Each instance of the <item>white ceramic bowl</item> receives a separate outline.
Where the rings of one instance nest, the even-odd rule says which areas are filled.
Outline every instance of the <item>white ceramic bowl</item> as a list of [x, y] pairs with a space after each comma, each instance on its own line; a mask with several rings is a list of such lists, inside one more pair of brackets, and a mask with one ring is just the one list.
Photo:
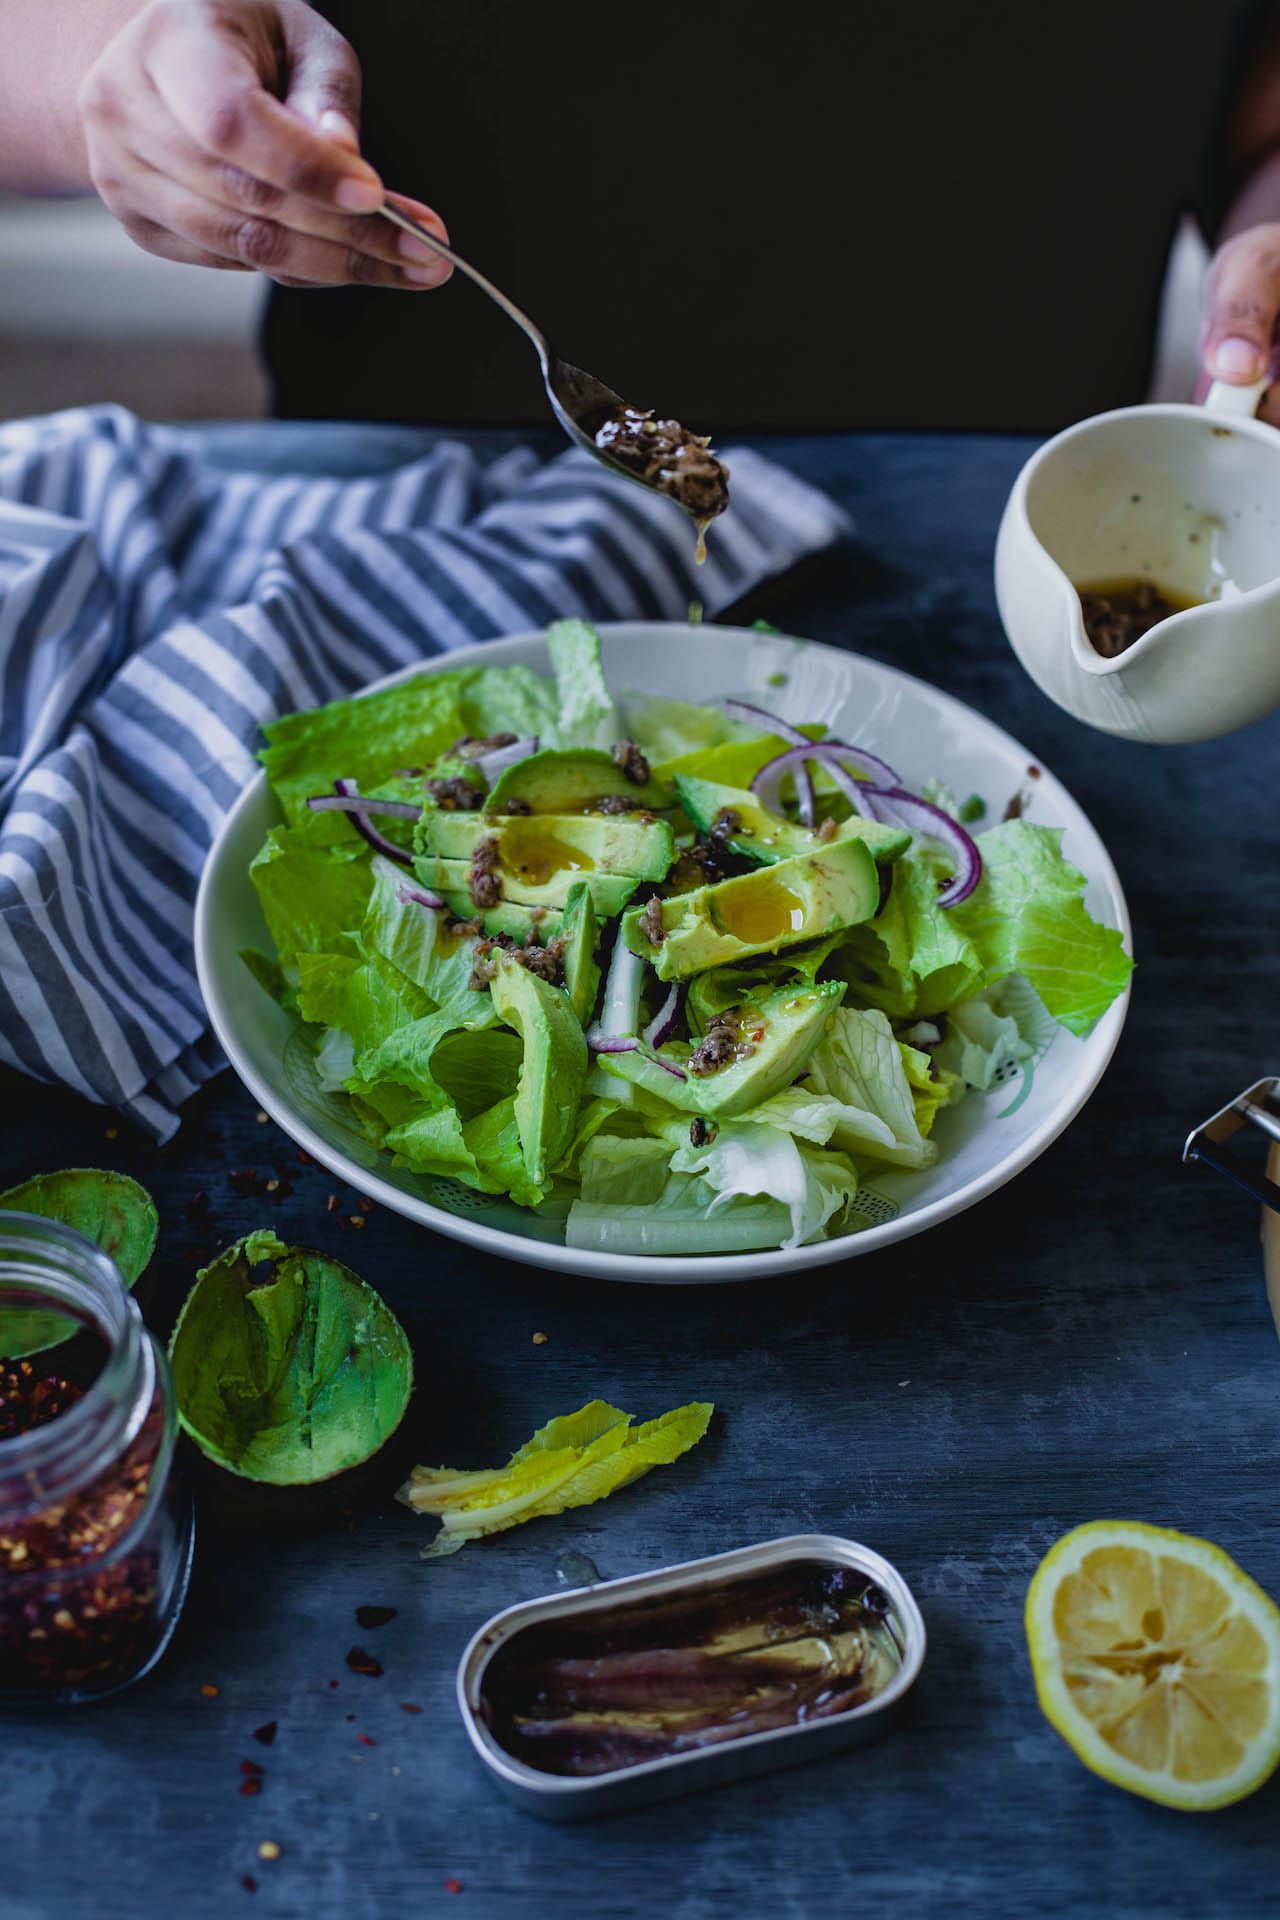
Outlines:
[[[240, 795], [210, 853], [196, 903], [195, 948], [200, 986], [216, 1033], [235, 1070], [263, 1107], [310, 1154], [361, 1193], [419, 1223], [492, 1255], [559, 1270], [627, 1281], [706, 1283], [790, 1272], [847, 1259], [923, 1231], [982, 1199], [1030, 1164], [1079, 1112], [1107, 1066], [1122, 1029], [1128, 995], [1115, 1003], [1084, 1042], [1044, 1021], [1030, 1068], [988, 1094], [974, 1093], [938, 1118], [939, 1163], [927, 1173], [890, 1173], [870, 1178], [860, 1204], [878, 1223], [855, 1234], [795, 1250], [700, 1256], [603, 1255], [565, 1248], [558, 1228], [507, 1201], [398, 1169], [366, 1140], [340, 1099], [320, 1092], [302, 1026], [260, 990], [238, 956], [243, 947], [271, 948], [248, 870], [251, 858], [280, 815], [262, 774]], [[601, 630], [610, 687], [708, 702], [736, 693], [793, 722], [818, 722], [889, 759], [911, 789], [942, 778], [960, 798], [977, 791], [996, 821], [1011, 795], [1026, 785], [1031, 756], [1010, 736], [956, 700], [888, 666], [815, 643], [741, 629], [654, 623], [617, 623]], [[1066, 790], [1042, 768], [1028, 815], [1034, 822], [1065, 829], [1064, 851], [1088, 878], [1087, 904], [1097, 918], [1131, 933], [1119, 879], [1096, 832]], [[550, 670], [542, 634], [525, 634], [432, 659], [391, 678], [478, 662]]]

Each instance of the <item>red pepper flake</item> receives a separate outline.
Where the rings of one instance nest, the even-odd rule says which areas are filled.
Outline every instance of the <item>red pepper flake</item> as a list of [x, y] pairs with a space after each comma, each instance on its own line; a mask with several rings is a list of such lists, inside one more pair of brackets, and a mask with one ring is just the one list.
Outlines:
[[356, 1717], [354, 1713], [350, 1713], [345, 1716], [345, 1720], [349, 1723], [354, 1721]]
[[241, 1880], [241, 1885], [246, 1892], [253, 1893], [257, 1891], [258, 1883], [255, 1877], [251, 1874], [246, 1873]]
[[329, 1687], [336, 1690], [339, 1686], [340, 1682], [336, 1679], [331, 1679], [328, 1683]]
[[376, 1745], [375, 1740], [371, 1737], [364, 1733], [361, 1733], [356, 1736], [360, 1743], [368, 1747], [372, 1747]]
[[340, 1198], [337, 1192], [332, 1192], [327, 1196], [326, 1203], [326, 1211], [331, 1213], [336, 1210], [340, 1203]]
[[216, 1698], [220, 1693], [220, 1688], [217, 1684], [211, 1683], [203, 1683], [201, 1687], [201, 1692], [204, 1697], [209, 1698]]
[[260, 1764], [250, 1759], [245, 1759], [240, 1762], [240, 1771], [246, 1775], [255, 1776], [263, 1776], [264, 1770]]
[[382, 1664], [373, 1656], [359, 1646], [352, 1646], [346, 1657], [346, 1664], [351, 1671], [372, 1677], [380, 1677], [384, 1671]]
[[299, 1163], [305, 1165], [313, 1163], [313, 1157], [308, 1154], [305, 1149], [298, 1148], [296, 1154], [296, 1158]]
[[374, 1207], [374, 1202], [368, 1196], [360, 1198], [357, 1204], [360, 1212], [367, 1215], [373, 1211]]
[[112, 1141], [118, 1137], [118, 1128], [114, 1126], [110, 1126], [105, 1129], [105, 1138]]
[[256, 1776], [243, 1779], [239, 1786], [240, 1795], [251, 1797], [259, 1795], [262, 1789], [262, 1780]]
[[278, 1729], [278, 1721], [272, 1720], [253, 1730], [253, 1737], [262, 1744], [269, 1746], [274, 1742]]
[[461, 1893], [464, 1889], [464, 1883], [455, 1878], [451, 1877], [445, 1879], [443, 1885], [446, 1892], [452, 1894], [456, 1894]]
[[423, 1710], [420, 1705], [412, 1703], [400, 1703], [401, 1710], [409, 1714], [415, 1715], [420, 1714]]
[[388, 1623], [397, 1616], [397, 1609], [385, 1606], [367, 1604], [358, 1606], [355, 1610], [356, 1619], [361, 1628], [367, 1630], [378, 1628]]

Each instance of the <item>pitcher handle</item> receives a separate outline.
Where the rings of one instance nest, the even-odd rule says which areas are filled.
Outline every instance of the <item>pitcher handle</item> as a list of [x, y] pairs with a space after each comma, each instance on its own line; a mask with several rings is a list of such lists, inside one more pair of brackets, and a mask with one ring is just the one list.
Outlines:
[[1254, 417], [1264, 394], [1274, 382], [1268, 377], [1248, 385], [1238, 385], [1217, 381], [1213, 382], [1206, 395], [1203, 404], [1207, 411], [1221, 415], [1239, 418]]

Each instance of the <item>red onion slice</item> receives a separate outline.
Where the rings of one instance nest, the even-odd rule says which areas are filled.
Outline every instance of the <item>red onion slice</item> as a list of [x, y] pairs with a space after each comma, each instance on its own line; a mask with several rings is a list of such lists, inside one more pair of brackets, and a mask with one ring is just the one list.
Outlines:
[[955, 874], [938, 895], [937, 905], [943, 908], [954, 906], [970, 896], [982, 876], [982, 858], [976, 844], [964, 828], [948, 814], [920, 797], [897, 787], [886, 791], [875, 790], [872, 801], [877, 817], [889, 824], [898, 824], [942, 844], [956, 861]]
[[414, 820], [420, 817], [422, 810], [420, 805], [362, 796], [349, 797], [342, 794], [311, 796], [307, 801], [308, 809], [314, 811], [343, 811], [349, 814], [366, 816], [375, 815]]
[[471, 766], [481, 773], [487, 785], [491, 787], [505, 770], [536, 753], [540, 744], [539, 736], [535, 735], [518, 740], [507, 746], [493, 749], [470, 762]]
[[672, 984], [662, 1005], [651, 1021], [643, 1028], [641, 1037], [648, 1046], [657, 1048], [670, 1038], [677, 1024], [682, 998], [682, 984], [677, 982]]
[[412, 887], [402, 884], [397, 889], [397, 899], [402, 903], [416, 903], [429, 910], [443, 910], [446, 904], [442, 897], [426, 889]]
[[597, 1023], [587, 1029], [585, 1036], [587, 1045], [590, 1051], [597, 1054], [619, 1054], [637, 1050], [641, 1044], [637, 1035], [623, 1036], [606, 1034], [601, 1024]]
[[813, 758], [813, 743], [806, 742], [800, 747], [793, 747], [770, 761], [756, 774], [751, 783], [751, 790], [768, 810], [781, 815], [781, 786], [786, 775], [791, 772], [795, 782], [798, 814], [803, 825], [812, 828], [815, 816], [814, 790], [806, 762]]
[[[357, 831], [375, 851], [396, 862], [408, 866], [412, 866], [412, 855], [373, 827], [363, 811], [349, 810], [348, 816]], [[344, 800], [361, 799], [357, 782], [353, 779], [337, 779], [334, 783], [335, 793]]]
[[837, 765], [862, 773], [870, 784], [878, 787], [895, 788], [900, 785], [899, 776], [889, 764], [868, 749], [833, 739], [827, 739], [815, 744], [813, 757], [832, 770]]
[[749, 702], [734, 698], [723, 701], [724, 711], [732, 718], [760, 727], [762, 731], [783, 739], [796, 746], [812, 744], [806, 735], [797, 728]]

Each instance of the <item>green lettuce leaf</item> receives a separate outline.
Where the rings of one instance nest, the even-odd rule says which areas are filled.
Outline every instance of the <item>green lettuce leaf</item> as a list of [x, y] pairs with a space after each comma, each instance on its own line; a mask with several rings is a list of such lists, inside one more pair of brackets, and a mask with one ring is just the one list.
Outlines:
[[593, 1401], [574, 1414], [550, 1421], [501, 1468], [489, 1471], [415, 1468], [398, 1495], [405, 1505], [442, 1520], [440, 1533], [422, 1552], [425, 1559], [455, 1552], [467, 1541], [600, 1500], [659, 1465], [670, 1464], [703, 1437], [715, 1408], [709, 1403], [691, 1403], [635, 1428], [630, 1416], [602, 1401]]
[[376, 693], [285, 716], [267, 724], [263, 730], [269, 743], [259, 756], [289, 825], [299, 826], [311, 819], [305, 804], [310, 795], [331, 791], [335, 778], [356, 777], [367, 792], [402, 769], [436, 760], [460, 736], [475, 729], [467, 725], [462, 697], [478, 674], [473, 668], [420, 675]]
[[937, 1149], [921, 1132], [901, 1046], [883, 1012], [841, 1007], [831, 1017], [822, 1041], [810, 1059], [804, 1086], [839, 1103], [839, 1116], [829, 1137], [836, 1146], [886, 1164], [915, 1168], [929, 1167], [937, 1160]]
[[752, 1200], [740, 1197], [712, 1212], [717, 1191], [700, 1177], [679, 1173], [670, 1175], [658, 1201], [645, 1205], [589, 1202], [579, 1199], [571, 1205], [566, 1224], [566, 1245], [600, 1254], [613, 1253], [660, 1255], [709, 1254], [777, 1248], [791, 1229], [790, 1208], [770, 1198]]
[[555, 622], [547, 631], [547, 645], [556, 678], [555, 697], [558, 715], [554, 724], [554, 744], [560, 748], [606, 749], [621, 736], [618, 715], [604, 678], [599, 636], [589, 624], [577, 618]]
[[535, 734], [545, 736], [553, 733], [559, 718], [554, 684], [523, 665], [471, 669], [463, 703], [465, 725], [458, 732], [484, 738], [507, 731], [522, 739]]
[[1033, 1056], [1034, 1047], [1021, 1033], [1016, 1019], [1002, 1007], [1000, 987], [987, 994], [977, 996], [953, 1008], [948, 1015], [946, 1033], [934, 1056], [941, 1067], [969, 1086], [985, 1091], [994, 1085], [1000, 1069]]
[[380, 954], [426, 994], [435, 1007], [457, 1005], [474, 1011], [478, 1001], [487, 1004], [487, 997], [470, 988], [475, 956], [475, 940], [449, 932], [442, 914], [429, 911], [413, 900], [401, 901], [397, 894], [406, 881], [403, 871], [378, 854], [369, 862], [371, 889], [360, 935], [366, 952]]
[[947, 913], [978, 954], [987, 986], [1016, 971], [1028, 980], [1052, 1017], [1083, 1038], [1127, 985], [1133, 966], [1118, 930], [1097, 923], [1083, 906], [1084, 877], [1061, 853], [1062, 831], [1015, 820], [998, 825], [977, 838], [983, 861], [983, 876], [970, 898]]
[[671, 1172], [699, 1175], [714, 1192], [707, 1213], [712, 1216], [741, 1198], [774, 1200], [787, 1212], [787, 1230], [778, 1244], [785, 1248], [803, 1245], [819, 1237], [830, 1220], [846, 1211], [858, 1187], [857, 1169], [842, 1153], [824, 1152], [800, 1141], [790, 1132], [750, 1117], [721, 1123], [706, 1144], [693, 1146], [687, 1130], [672, 1122], [663, 1132], [675, 1148], [671, 1160]]
[[303, 952], [330, 953], [352, 951], [352, 938], [363, 922], [371, 885], [370, 866], [363, 843], [332, 845], [312, 844], [286, 827], [271, 830], [249, 868], [281, 966], [287, 967]]
[[900, 1019], [941, 1013], [957, 1001], [979, 990], [985, 982], [981, 957], [955, 910], [937, 907], [937, 871], [933, 858], [913, 850], [894, 864], [888, 900], [874, 920], [851, 929], [832, 963], [833, 971], [850, 982], [853, 997]]
[[939, 1110], [963, 1099], [967, 1089], [963, 1077], [940, 1064], [936, 1057], [899, 1040], [904, 1069], [914, 1102], [916, 1123], [922, 1137], [930, 1137]]
[[628, 1137], [602, 1132], [595, 1135], [583, 1149], [580, 1164], [580, 1191], [583, 1202], [604, 1205], [616, 1204], [642, 1206], [657, 1202], [666, 1187], [672, 1150], [666, 1140], [651, 1136]]

